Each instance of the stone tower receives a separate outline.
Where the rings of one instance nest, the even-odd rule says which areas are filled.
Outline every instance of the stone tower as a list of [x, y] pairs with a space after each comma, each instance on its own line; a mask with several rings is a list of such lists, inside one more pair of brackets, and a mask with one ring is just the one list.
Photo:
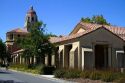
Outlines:
[[27, 28], [27, 31], [30, 31], [30, 26], [33, 24], [38, 21], [37, 15], [34, 9], [33, 10], [33, 6], [31, 6], [29, 11], [27, 12], [26, 17], [25, 24], [25, 28]]

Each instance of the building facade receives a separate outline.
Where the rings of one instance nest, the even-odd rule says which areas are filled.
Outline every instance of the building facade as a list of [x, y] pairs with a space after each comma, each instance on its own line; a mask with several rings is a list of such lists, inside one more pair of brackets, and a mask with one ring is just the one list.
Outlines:
[[[125, 66], [125, 57], [124, 53], [125, 43], [125, 28], [123, 27], [112, 26], [95, 24], [89, 23], [79, 22], [76, 26], [71, 32], [68, 36], [51, 37], [50, 40], [50, 42], [56, 44], [56, 50], [52, 56], [51, 57], [51, 64], [59, 68], [65, 68], [82, 69], [80, 70], [89, 69], [93, 69], [114, 68], [124, 68]], [[9, 31], [6, 35], [7, 37], [6, 44], [8, 48], [12, 54], [13, 58], [13, 63], [21, 63], [19, 64], [25, 63], [25, 58], [23, 58], [20, 56], [22, 52], [25, 49], [21, 49], [17, 47], [14, 41], [17, 37], [24, 37], [29, 33], [30, 29], [28, 26], [28, 24], [32, 25], [34, 23], [38, 21], [38, 19], [36, 13], [33, 9], [33, 7], [31, 7], [26, 16], [26, 19], [24, 28], [20, 28]], [[45, 59], [45, 64], [48, 65], [48, 61], [50, 57], [46, 56]], [[36, 61], [36, 59], [35, 57], [29, 60], [32, 62], [33, 60], [35, 64]]]
[[[21, 63], [25, 64], [26, 60], [26, 59], [21, 56], [21, 53], [25, 50], [23, 49], [22, 49], [17, 45], [15, 41], [19, 38], [23, 38], [27, 36], [28, 35], [30, 31], [30, 27], [35, 23], [38, 21], [37, 15], [34, 9], [32, 8], [34, 7], [30, 7], [30, 8], [27, 13], [26, 15], [24, 27], [22, 28], [17, 28], [7, 32], [6, 35], [6, 46], [8, 50], [11, 54], [12, 59], [13, 63], [18, 63], [23, 64]], [[35, 58], [34, 61], [35, 63]]]
[[21, 38], [26, 37], [30, 30], [30, 26], [36, 22], [38, 21], [37, 15], [34, 9], [33, 8], [32, 6], [28, 11], [26, 15], [24, 27], [22, 28], [17, 28], [7, 32], [6, 35], [6, 45], [8, 49], [10, 52], [11, 53], [15, 52], [16, 51], [20, 50], [20, 49], [15, 42], [17, 38]]
[[71, 33], [67, 36], [58, 37], [54, 37], [50, 39], [51, 42], [56, 44], [57, 46], [58, 52], [55, 58], [59, 60], [55, 60], [59, 67], [64, 68], [70, 68], [83, 69], [81, 70], [88, 69], [97, 69], [114, 68], [124, 68], [125, 66], [125, 57], [124, 53], [125, 37], [125, 28], [123, 27], [119, 27], [113, 26], [103, 25], [88, 23], [87, 23], [82, 22], [78, 23]]

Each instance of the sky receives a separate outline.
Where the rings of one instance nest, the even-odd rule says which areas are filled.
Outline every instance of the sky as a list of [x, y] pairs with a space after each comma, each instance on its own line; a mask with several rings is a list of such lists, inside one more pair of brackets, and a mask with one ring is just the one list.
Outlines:
[[26, 14], [30, 7], [33, 6], [37, 14], [39, 20], [44, 22], [45, 25], [46, 23], [46, 32], [55, 34], [56, 35], [68, 35], [77, 24], [78, 23], [79, 23], [81, 18], [84, 17], [91, 17], [94, 15], [103, 15], [107, 20], [107, 21], [113, 25], [115, 25], [125, 27], [125, 0], [0, 0], [0, 37], [4, 42], [6, 39], [6, 32], [7, 32], [13, 29], [25, 27], [24, 26]]

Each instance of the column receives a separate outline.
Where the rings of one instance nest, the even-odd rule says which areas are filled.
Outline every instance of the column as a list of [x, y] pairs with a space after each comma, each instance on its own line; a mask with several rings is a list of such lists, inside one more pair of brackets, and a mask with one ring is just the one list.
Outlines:
[[84, 63], [85, 65], [84, 60], [84, 49], [82, 47], [82, 70], [84, 70]]
[[34, 64], [36, 64], [36, 57], [34, 55]]
[[112, 58], [111, 47], [109, 47], [108, 50], [108, 66], [111, 67], [112, 65]]
[[19, 55], [20, 59], [20, 64], [22, 64], [22, 59], [21, 55]]
[[30, 57], [30, 65], [32, 62], [32, 57]]
[[60, 67], [64, 67], [64, 45], [60, 45], [62, 46], [59, 46], [59, 59]]
[[45, 55], [45, 64], [47, 67], [48, 63], [48, 55]]

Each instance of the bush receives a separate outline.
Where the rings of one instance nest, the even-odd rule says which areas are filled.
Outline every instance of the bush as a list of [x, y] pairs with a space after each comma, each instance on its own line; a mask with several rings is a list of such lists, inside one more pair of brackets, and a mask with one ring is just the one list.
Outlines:
[[90, 79], [95, 80], [99, 80], [100, 78], [100, 73], [97, 71], [93, 71], [92, 73], [91, 71], [90, 78]]
[[1, 64], [0, 66], [2, 67], [6, 67], [6, 65], [5, 64]]
[[87, 71], [83, 71], [80, 73], [80, 77], [85, 78], [89, 78], [91, 73], [92, 72]]
[[31, 69], [33, 69], [37, 66], [34, 64], [28, 64], [28, 68]]
[[111, 82], [115, 79], [115, 75], [111, 72], [106, 72], [102, 73], [101, 79], [105, 82]]
[[64, 78], [79, 78], [80, 76], [81, 71], [77, 70], [69, 70], [65, 73], [64, 74]]
[[44, 66], [42, 70], [43, 74], [48, 75], [50, 75], [54, 73], [55, 69], [55, 67], [53, 66]]
[[125, 83], [125, 78], [123, 77], [121, 78], [116, 82], [119, 83]]
[[54, 76], [58, 78], [63, 78], [64, 77], [65, 71], [63, 70], [55, 70], [54, 72]]

